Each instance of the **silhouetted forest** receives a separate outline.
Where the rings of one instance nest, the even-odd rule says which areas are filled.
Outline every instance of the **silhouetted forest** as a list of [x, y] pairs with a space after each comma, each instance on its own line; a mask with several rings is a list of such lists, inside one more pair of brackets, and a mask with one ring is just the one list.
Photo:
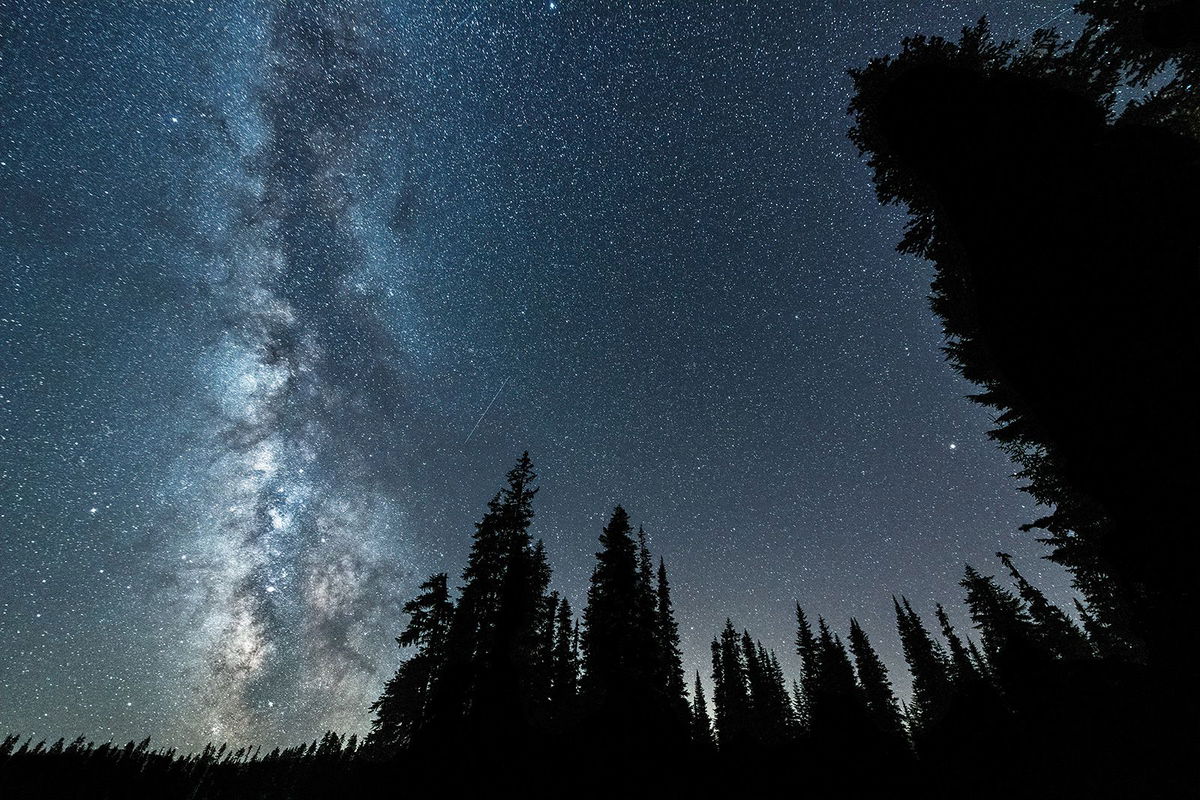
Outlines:
[[361, 741], [329, 733], [313, 744], [269, 752], [211, 747], [190, 756], [141, 744], [31, 743], [13, 735], [0, 746], [0, 786], [6, 796], [297, 797], [360, 790], [416, 791], [425, 786], [533, 793], [713, 794], [778, 789], [815, 796], [868, 794], [1169, 796], [1187, 791], [1197, 752], [1196, 672], [1189, 644], [1196, 619], [1193, 496], [1198, 439], [1194, 392], [1200, 265], [1200, 5], [1194, 2], [1083, 0], [1088, 24], [1075, 42], [1042, 30], [1025, 42], [997, 42], [982, 21], [955, 41], [922, 36], [903, 41], [900, 53], [854, 69], [851, 138], [868, 160], [880, 201], [905, 206], [909, 222], [899, 249], [934, 263], [931, 304], [945, 326], [947, 359], [980, 390], [973, 398], [997, 413], [992, 438], [1013, 460], [1027, 492], [1050, 512], [1026, 526], [1046, 541], [1049, 557], [1069, 570], [1080, 598], [1072, 610], [1055, 607], [1003, 552], [994, 564], [966, 566], [958, 588], [946, 586], [946, 602], [965, 601], [972, 628], [957, 631], [943, 605], [919, 609], [902, 596], [892, 603], [912, 683], [911, 699], [900, 703], [883, 662], [859, 622], [821, 620], [796, 607], [796, 641], [763, 643], [731, 621], [714, 622], [710, 674], [684, 674], [668, 569], [619, 506], [601, 531], [590, 585], [579, 612], [553, 589], [546, 550], [529, 532], [537, 487], [529, 454], [521, 456], [477, 524], [462, 576], [432, 575], [404, 608], [397, 670], [371, 709], [371, 732]]

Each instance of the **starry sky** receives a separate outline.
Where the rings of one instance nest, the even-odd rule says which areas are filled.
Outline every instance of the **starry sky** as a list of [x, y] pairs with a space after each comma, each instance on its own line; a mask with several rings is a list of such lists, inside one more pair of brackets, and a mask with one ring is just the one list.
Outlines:
[[558, 589], [581, 607], [599, 532], [615, 502], [625, 505], [670, 567], [687, 668], [707, 671], [707, 642], [729, 616], [793, 663], [793, 602], [842, 629], [857, 615], [905, 690], [889, 595], [903, 592], [925, 613], [935, 600], [955, 601], [964, 560], [993, 571], [1001, 548], [1063, 602], [1068, 582], [1018, 526], [1037, 514], [984, 434], [991, 419], [942, 359], [940, 326], [927, 307], [929, 265], [894, 253], [904, 216], [876, 204], [866, 168], [847, 139], [848, 68], [895, 49], [904, 34], [953, 33], [987, 12], [1000, 35], [1020, 36], [1068, 11], [1061, 0], [724, 2], [268, 0], [0, 0], [0, 670], [0, 729], [43, 735], [155, 739], [188, 748], [212, 738], [279, 744], [311, 739], [325, 729], [365, 731], [368, 705], [398, 662], [399, 607], [426, 574], [461, 571], [473, 524], [516, 456], [528, 448], [542, 475], [534, 533], [547, 541]]

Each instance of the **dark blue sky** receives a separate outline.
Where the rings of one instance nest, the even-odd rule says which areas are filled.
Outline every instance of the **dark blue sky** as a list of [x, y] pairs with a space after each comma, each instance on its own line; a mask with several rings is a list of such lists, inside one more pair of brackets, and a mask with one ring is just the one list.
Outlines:
[[428, 572], [461, 570], [473, 523], [519, 451], [530, 450], [543, 477], [534, 532], [546, 540], [559, 589], [581, 608], [599, 529], [618, 501], [643, 525], [671, 570], [688, 669], [706, 669], [707, 642], [729, 616], [792, 663], [792, 603], [843, 629], [857, 615], [905, 688], [889, 595], [905, 592], [921, 612], [956, 598], [964, 560], [992, 570], [1001, 548], [1063, 601], [1067, 582], [1017, 526], [1037, 514], [984, 434], [990, 422], [940, 356], [940, 328], [927, 306], [929, 267], [893, 252], [904, 217], [877, 205], [865, 169], [847, 138], [848, 68], [891, 50], [910, 32], [952, 33], [987, 12], [1000, 35], [1020, 35], [1064, 12], [1065, 2], [689, 3], [529, 2], [0, 2], [0, 254], [4, 283], [0, 328], [0, 639], [0, 728], [40, 734], [160, 739], [189, 746], [213, 736], [277, 743], [311, 738], [325, 728], [364, 730], [367, 705], [397, 662], [398, 606]]

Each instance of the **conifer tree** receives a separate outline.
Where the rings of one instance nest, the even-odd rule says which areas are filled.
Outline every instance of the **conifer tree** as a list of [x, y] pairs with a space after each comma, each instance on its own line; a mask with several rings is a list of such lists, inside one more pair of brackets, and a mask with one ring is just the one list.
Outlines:
[[937, 603], [935, 615], [939, 623], [942, 634], [947, 641], [950, 651], [951, 678], [960, 685], [977, 681], [981, 679], [982, 675], [976, 663], [976, 658], [982, 659], [979, 655], [973, 656], [956, 633], [941, 603]]
[[1010, 555], [998, 551], [997, 556], [1012, 575], [1020, 596], [1024, 600], [1028, 613], [1036, 628], [1040, 639], [1056, 658], [1074, 661], [1088, 660], [1094, 656], [1094, 651], [1086, 636], [1061, 609], [1050, 603], [1043, 593], [1035, 587], [1017, 570]]
[[791, 740], [794, 734], [795, 712], [788, 695], [782, 669], [773, 651], [768, 651], [759, 641], [754, 644], [756, 668], [759, 674], [751, 682], [752, 700], [751, 704], [754, 714], [754, 723], [761, 741], [767, 746], [777, 747]]
[[564, 597], [556, 608], [551, 694], [551, 706], [556, 716], [560, 719], [568, 718], [572, 715], [577, 697], [579, 672], [577, 638], [572, 611], [568, 600]]
[[871, 645], [868, 637], [856, 620], [852, 618], [850, 628], [850, 646], [855, 658], [858, 679], [861, 684], [871, 718], [880, 731], [892, 736], [903, 737], [903, 725], [899, 709], [886, 668], [876, 652]]
[[801, 660], [801, 676], [797, 698], [797, 714], [802, 727], [807, 730], [811, 729], [811, 708], [819, 676], [819, 668], [817, 643], [804, 611], [797, 602], [796, 606], [797, 628], [796, 650]]
[[713, 738], [712, 723], [709, 713], [699, 672], [695, 673], [695, 680], [691, 719], [691, 740], [696, 750], [702, 754], [711, 752], [716, 746]]
[[1011, 690], [1015, 683], [1026, 683], [1052, 656], [1049, 647], [1043, 643], [1023, 602], [1011, 593], [997, 585], [992, 576], [984, 576], [968, 564], [961, 584], [967, 591], [967, 602], [975, 626], [980, 632], [984, 652], [1002, 686]]
[[912, 700], [910, 704], [912, 718], [915, 722], [914, 736], [918, 737], [930, 730], [947, 712], [952, 693], [945, 652], [930, 635], [906, 598], [899, 602], [893, 597], [898, 629], [904, 654], [912, 676]]
[[528, 453], [524, 453], [506, 476], [506, 485], [488, 504], [487, 512], [476, 527], [457, 610], [447, 638], [446, 653], [430, 703], [431, 745], [444, 737], [500, 735], [514, 743], [525, 734], [520, 732], [500, 733], [507, 726], [522, 725], [535, 702], [528, 679], [536, 673], [537, 629], [549, 572], [543, 553], [533, 547], [527, 530], [532, 520], [536, 475]]
[[655, 621], [656, 643], [660, 661], [663, 681], [662, 689], [669, 712], [679, 726], [685, 726], [690, 716], [687, 702], [678, 625], [675, 619], [667, 572], [664, 561], [660, 558], [657, 575]]
[[727, 620], [719, 639], [712, 642], [715, 720], [718, 742], [723, 752], [736, 752], [750, 745], [752, 735], [749, 691], [747, 683], [746, 666], [739, 638], [731, 620]]
[[417, 653], [405, 661], [385, 686], [383, 695], [370, 706], [375, 715], [368, 743], [372, 746], [392, 749], [406, 746], [411, 740], [413, 733], [425, 722], [434, 682], [445, 655], [445, 647], [455, 609], [449, 598], [447, 573], [437, 573], [420, 585], [421, 594], [404, 605], [403, 612], [409, 615], [409, 623], [396, 641], [401, 648], [416, 647]]
[[654, 594], [646, 587], [640, 550], [632, 537], [628, 513], [618, 505], [600, 538], [601, 548], [591, 580], [585, 612], [582, 642], [585, 664], [582, 691], [593, 733], [602, 746], [614, 746], [623, 741], [631, 743], [661, 736], [667, 720], [661, 693], [653, 689], [661, 673], [654, 622]]
[[814, 742], [826, 753], [846, 752], [848, 748], [860, 747], [872, 738], [873, 726], [868, 717], [867, 703], [862, 689], [858, 684], [847, 652], [839, 637], [833, 634], [824, 619], [819, 618], [816, 643], [818, 650], [817, 661], [819, 668], [814, 692], [810, 702], [810, 731]]

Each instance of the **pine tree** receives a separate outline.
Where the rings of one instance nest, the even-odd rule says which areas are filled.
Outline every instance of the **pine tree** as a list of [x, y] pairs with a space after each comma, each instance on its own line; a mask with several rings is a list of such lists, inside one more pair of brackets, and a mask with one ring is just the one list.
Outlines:
[[997, 556], [1011, 574], [1042, 642], [1057, 658], [1074, 661], [1088, 660], [1094, 657], [1095, 653], [1084, 632], [1079, 629], [1061, 609], [1050, 603], [1041, 591], [1028, 582], [1015, 566], [1010, 555], [998, 551]]
[[795, 712], [788, 694], [782, 669], [773, 651], [768, 651], [759, 641], [754, 646], [758, 675], [752, 682], [752, 707], [755, 717], [755, 725], [761, 741], [769, 747], [778, 747], [792, 740], [795, 732]]
[[977, 652], [973, 655], [963, 643], [953, 628], [942, 604], [937, 602], [935, 614], [940, 626], [943, 637], [947, 640], [950, 651], [951, 678], [959, 685], [979, 681], [982, 677], [982, 673], [975, 659], [983, 659]]
[[403, 612], [409, 615], [409, 623], [396, 641], [401, 648], [416, 647], [417, 653], [405, 661], [386, 685], [383, 694], [370, 706], [375, 715], [368, 742], [371, 746], [393, 749], [406, 746], [417, 729], [425, 722], [434, 682], [445, 656], [445, 647], [455, 609], [449, 598], [448, 577], [444, 572], [432, 576], [420, 585], [421, 594], [404, 605]]
[[567, 599], [563, 598], [556, 608], [551, 695], [551, 706], [558, 720], [570, 719], [573, 715], [577, 698], [579, 673], [577, 634], [570, 605]]
[[[681, 728], [685, 726], [690, 716], [687, 700], [678, 627], [674, 614], [667, 572], [664, 561], [660, 558], [657, 575], [655, 621], [656, 643], [664, 681], [662, 687], [669, 714]], [[682, 730], [677, 736], [683, 737]]]
[[824, 619], [819, 618], [816, 641], [818, 671], [813, 694], [810, 701], [810, 732], [814, 742], [825, 754], [847, 752], [851, 748], [859, 748], [873, 739], [874, 727], [868, 716], [867, 702], [862, 689], [858, 684], [847, 652], [839, 637], [833, 634]]
[[1002, 687], [1010, 691], [1019, 684], [1027, 684], [1034, 680], [1033, 674], [1041, 670], [1053, 657], [1051, 650], [1042, 640], [1023, 602], [1011, 593], [999, 587], [991, 576], [984, 576], [968, 564], [961, 584], [967, 591], [967, 601], [975, 627], [980, 633], [984, 653]]
[[443, 738], [466, 735], [473, 737], [499, 736], [514, 746], [529, 733], [522, 729], [533, 717], [538, 703], [530, 679], [538, 673], [536, 665], [539, 623], [550, 573], [543, 552], [533, 546], [527, 529], [532, 521], [536, 474], [527, 452], [506, 475], [506, 486], [489, 503], [483, 519], [477, 525], [463, 578], [464, 584], [447, 640], [446, 654], [431, 702], [430, 747]]
[[811, 706], [816, 692], [820, 669], [818, 661], [818, 652], [817, 643], [803, 609], [796, 603], [797, 629], [796, 649], [801, 661], [802, 672], [796, 700], [799, 722], [804, 729], [811, 730]]
[[898, 705], [885, 666], [871, 645], [869, 639], [856, 620], [852, 618], [850, 628], [850, 646], [855, 658], [858, 679], [861, 684], [871, 718], [880, 731], [898, 738], [903, 737], [903, 725]]
[[750, 701], [746, 672], [746, 665], [739, 638], [731, 620], [727, 620], [719, 639], [712, 642], [715, 722], [719, 744], [723, 752], [736, 752], [748, 747], [752, 740]]
[[946, 714], [952, 695], [952, 686], [949, 678], [947, 661], [944, 651], [930, 635], [905, 597], [900, 602], [893, 598], [898, 628], [904, 654], [912, 676], [912, 700], [910, 704], [912, 718], [915, 722], [913, 733], [916, 739], [928, 732]]
[[699, 753], [704, 754], [708, 753], [715, 749], [711, 720], [708, 710], [699, 671], [695, 674], [694, 695], [691, 718], [691, 740], [694, 747]]
[[600, 746], [612, 747], [621, 742], [632, 744], [660, 736], [666, 724], [661, 693], [654, 690], [660, 673], [652, 591], [647, 591], [639, 548], [632, 537], [628, 513], [618, 505], [600, 538], [601, 547], [590, 583], [582, 637], [585, 665], [582, 691], [592, 731]]

